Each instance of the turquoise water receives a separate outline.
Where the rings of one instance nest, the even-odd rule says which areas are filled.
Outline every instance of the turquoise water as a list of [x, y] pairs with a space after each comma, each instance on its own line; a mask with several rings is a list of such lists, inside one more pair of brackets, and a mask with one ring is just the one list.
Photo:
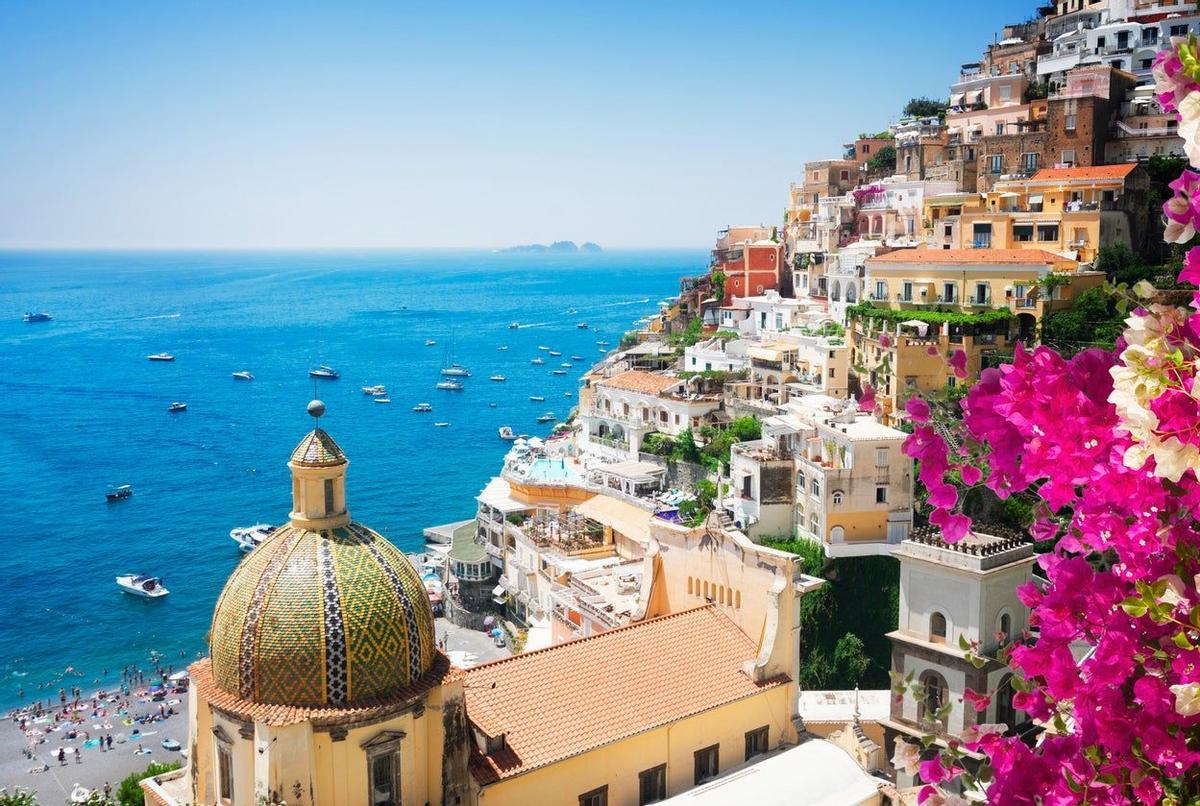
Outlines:
[[[284, 520], [290, 503], [287, 455], [312, 424], [304, 409], [314, 390], [306, 370], [324, 362], [341, 370], [341, 380], [318, 382], [318, 393], [329, 408], [322, 422], [350, 457], [348, 491], [351, 513], [407, 550], [420, 549], [422, 527], [472, 516], [475, 495], [497, 469], [508, 445], [496, 436], [500, 426], [544, 437], [551, 426], [534, 422], [549, 406], [565, 416], [583, 364], [555, 377], [556, 361], [530, 365], [539, 345], [592, 360], [602, 356], [596, 340], [612, 341], [706, 263], [702, 251], [531, 256], [465, 252], [272, 253], [0, 253], [0, 486], [5, 495], [0, 597], [0, 706], [15, 706], [19, 687], [35, 698], [39, 680], [57, 683], [68, 665], [80, 672], [67, 681], [87, 688], [107, 669], [110, 681], [124, 664], [145, 664], [154, 649], [178, 666], [202, 650], [215, 597], [240, 556], [227, 534], [232, 527]], [[172, 595], [149, 602], [119, 593], [112, 578], [128, 571], [161, 575]], [[447, 359], [462, 363], [473, 372], [462, 392], [437, 391], [438, 370]], [[103, 496], [109, 484], [134, 484], [132, 499], [108, 505]], [[359, 387], [386, 384], [393, 404], [374, 404]], [[21, 312], [48, 310], [52, 323], [24, 324]], [[151, 363], [144, 357], [163, 350], [178, 356], [174, 363]], [[188, 402], [187, 412], [168, 415], [166, 407], [175, 400]], [[232, 371], [252, 371], [253, 382], [234, 381]], [[411, 407], [426, 400], [434, 412], [415, 414]]]
[[563, 481], [577, 479], [578, 475], [575, 471], [565, 465], [564, 460], [559, 460], [543, 458], [534, 461], [530, 466], [529, 475], [531, 479], [542, 481]]

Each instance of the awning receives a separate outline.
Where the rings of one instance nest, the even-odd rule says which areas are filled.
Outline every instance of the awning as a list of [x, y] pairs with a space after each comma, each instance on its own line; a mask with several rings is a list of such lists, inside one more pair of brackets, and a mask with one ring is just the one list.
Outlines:
[[498, 585], [493, 588], [492, 593], [492, 597], [501, 597], [505, 595], [506, 591], [504, 585]]
[[1015, 192], [1006, 192], [999, 194], [999, 198], [1015, 198], [1019, 197], [1019, 194]]
[[779, 349], [773, 349], [762, 347], [754, 347], [747, 350], [747, 355], [749, 358], [767, 361], [782, 361], [784, 357], [784, 351]]
[[921, 337], [924, 337], [928, 329], [929, 324], [926, 322], [918, 320], [909, 320], [901, 323], [901, 326], [906, 326], [915, 328]]
[[949, 100], [950, 106], [961, 106], [963, 101], [965, 98], [965, 93], [956, 93], [951, 95]]
[[1043, 201], [1043, 194], [1032, 194], [1027, 198], [1028, 203], [1033, 204], [1041, 204]]
[[650, 522], [653, 516], [649, 511], [607, 495], [601, 494], [595, 496], [576, 507], [575, 512], [612, 529], [624, 536], [644, 544], [648, 542]]

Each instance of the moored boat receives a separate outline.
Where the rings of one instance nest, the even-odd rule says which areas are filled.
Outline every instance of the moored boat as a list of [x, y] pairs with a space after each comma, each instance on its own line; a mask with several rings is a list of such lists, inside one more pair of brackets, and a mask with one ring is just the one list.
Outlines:
[[505, 425], [500, 427], [498, 431], [499, 438], [506, 441], [514, 441], [519, 437], [510, 426]]
[[579, 329], [588, 329], [589, 327], [588, 323], [586, 322], [580, 322], [575, 326]]
[[489, 380], [496, 382], [502, 382], [506, 381], [506, 377], [501, 374], [497, 374], [490, 376]]
[[392, 402], [390, 398], [382, 395], [374, 396], [374, 402], [378, 404], [389, 404]]
[[536, 348], [541, 351], [549, 351], [549, 347], [542, 345], [540, 345]]
[[551, 356], [556, 357], [560, 357], [562, 356], [562, 352], [558, 351], [550, 351], [547, 353]]
[[169, 353], [163, 352], [158, 353], [147, 356], [147, 360], [159, 362], [172, 362], [175, 360], [175, 356]]
[[583, 361], [585, 360], [583, 356], [576, 355], [572, 355], [571, 358], [574, 361]]
[[25, 312], [23, 316], [23, 321], [26, 323], [38, 323], [51, 321], [52, 319], [50, 314], [43, 312]]
[[251, 526], [232, 529], [229, 534], [230, 538], [236, 543], [242, 552], [248, 552], [254, 549], [270, 536], [278, 527], [264, 523], [259, 523]]
[[373, 386], [362, 386], [361, 389], [364, 394], [374, 396], [386, 395], [386, 388], [382, 385], [375, 385]]
[[167, 410], [169, 412], [182, 412], [187, 410], [187, 402], [179, 402], [177, 401], [170, 404]]
[[529, 396], [529, 400], [533, 402], [544, 402], [546, 397], [538, 395]]
[[327, 365], [321, 365], [313, 369], [309, 369], [309, 377], [329, 379], [336, 379], [340, 378], [340, 373], [333, 368]]
[[447, 422], [435, 422], [433, 426], [441, 428], [444, 427], [449, 427], [451, 423]]
[[417, 412], [431, 412], [433, 408], [430, 403], [424, 402], [419, 402], [417, 405], [413, 406], [412, 411]]
[[521, 325], [518, 321], [514, 321], [509, 324], [509, 329], [519, 329]]
[[242, 380], [249, 381], [254, 379], [254, 376], [248, 371], [240, 371], [232, 373], [233, 379], [238, 380]]
[[553, 421], [557, 419], [555, 414], [551, 412], [548, 412], [544, 414], [539, 416], [536, 421], [539, 423], [545, 423]]
[[459, 391], [463, 390], [464, 388], [463, 384], [457, 381], [451, 380], [445, 380], [437, 383], [436, 388], [440, 390]]
[[437, 342], [433, 339], [426, 339], [425, 342], [425, 346], [435, 346]]
[[552, 375], [560, 376], [567, 375], [566, 370], [562, 369], [556, 369], [552, 371]]
[[541, 357], [537, 357], [531, 360], [531, 364], [537, 365], [541, 365], [546, 362]]
[[152, 576], [139, 574], [125, 574], [116, 576], [116, 584], [125, 592], [145, 598], [159, 598], [165, 596], [169, 593], [160, 578]]

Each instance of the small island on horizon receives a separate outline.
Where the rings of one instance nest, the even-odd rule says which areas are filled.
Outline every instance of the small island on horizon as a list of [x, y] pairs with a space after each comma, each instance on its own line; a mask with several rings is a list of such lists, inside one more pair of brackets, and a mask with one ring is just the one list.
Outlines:
[[565, 241], [556, 241], [548, 245], [542, 244], [529, 244], [512, 246], [496, 250], [502, 253], [545, 253], [549, 252], [564, 253], [572, 253], [583, 252], [596, 253], [604, 251], [599, 245], [593, 242], [586, 242], [579, 246], [573, 241], [567, 240]]

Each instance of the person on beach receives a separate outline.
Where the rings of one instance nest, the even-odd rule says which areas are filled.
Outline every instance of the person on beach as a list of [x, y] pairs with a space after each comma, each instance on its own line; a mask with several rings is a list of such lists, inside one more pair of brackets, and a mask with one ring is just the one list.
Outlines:
[[79, 747], [74, 747], [74, 755], [76, 764], [82, 763], [81, 753]]
[[104, 797], [107, 801], [110, 798], [112, 789], [110, 783], [106, 781], [102, 789]]
[[60, 747], [57, 754], [57, 759], [59, 762], [60, 766], [65, 766], [66, 763], [65, 758], [65, 750]]

